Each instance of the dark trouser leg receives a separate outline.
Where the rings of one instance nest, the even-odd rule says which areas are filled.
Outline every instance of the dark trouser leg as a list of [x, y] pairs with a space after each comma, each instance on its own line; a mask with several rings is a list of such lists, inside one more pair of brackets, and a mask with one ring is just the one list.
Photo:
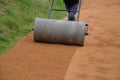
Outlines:
[[[71, 6], [65, 5], [67, 10], [70, 10]], [[67, 12], [70, 13], [70, 11]]]
[[[68, 7], [67, 6], [67, 11], [68, 9], [72, 11], [67, 13], [69, 13], [68, 17], [68, 21], [75, 21], [75, 15], [77, 11], [78, 6], [78, 2], [77, 4], [72, 5], [74, 6]], [[74, 11], [76, 12], [71, 12]]]

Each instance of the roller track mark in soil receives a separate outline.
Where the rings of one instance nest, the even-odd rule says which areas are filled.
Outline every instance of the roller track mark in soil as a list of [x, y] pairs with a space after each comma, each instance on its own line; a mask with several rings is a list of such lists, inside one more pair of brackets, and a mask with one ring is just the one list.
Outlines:
[[32, 31], [29, 35], [23, 38], [11, 49], [5, 54], [3, 55], [1, 55], [0, 68], [0, 80], [37, 80], [35, 79], [44, 80], [63, 80], [65, 74], [71, 60], [77, 47], [78, 46], [72, 46], [59, 44], [55, 44], [39, 43], [35, 43], [33, 40]]

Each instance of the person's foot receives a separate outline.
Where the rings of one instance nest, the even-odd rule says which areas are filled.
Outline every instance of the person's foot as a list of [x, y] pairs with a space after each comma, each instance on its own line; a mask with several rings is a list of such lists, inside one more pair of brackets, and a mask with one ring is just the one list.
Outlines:
[[68, 17], [68, 21], [75, 21], [75, 17]]

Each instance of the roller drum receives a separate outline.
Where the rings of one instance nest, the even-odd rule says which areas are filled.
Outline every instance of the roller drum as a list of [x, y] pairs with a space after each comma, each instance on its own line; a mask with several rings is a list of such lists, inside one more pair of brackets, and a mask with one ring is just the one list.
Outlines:
[[84, 42], [85, 34], [85, 27], [86, 23], [84, 22], [69, 21], [57, 20], [48, 19], [36, 18], [35, 22], [34, 33], [34, 41], [37, 42], [48, 42], [57, 43], [72, 44], [76, 44], [82, 46], [83, 46]]

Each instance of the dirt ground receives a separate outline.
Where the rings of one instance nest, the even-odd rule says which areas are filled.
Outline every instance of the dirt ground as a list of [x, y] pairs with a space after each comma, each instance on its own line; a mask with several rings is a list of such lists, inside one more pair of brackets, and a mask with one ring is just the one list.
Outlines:
[[90, 24], [89, 31], [90, 35], [86, 37], [85, 43], [85, 47], [73, 46], [66, 45], [60, 44], [54, 44], [38, 43], [34, 43], [33, 38], [33, 32], [32, 32], [27, 36], [18, 41], [14, 47], [9, 50], [8, 50], [6, 54], [0, 56], [0, 80], [120, 80], [120, 0], [83, 0], [83, 5], [81, 13], [81, 21], [85, 21]]

